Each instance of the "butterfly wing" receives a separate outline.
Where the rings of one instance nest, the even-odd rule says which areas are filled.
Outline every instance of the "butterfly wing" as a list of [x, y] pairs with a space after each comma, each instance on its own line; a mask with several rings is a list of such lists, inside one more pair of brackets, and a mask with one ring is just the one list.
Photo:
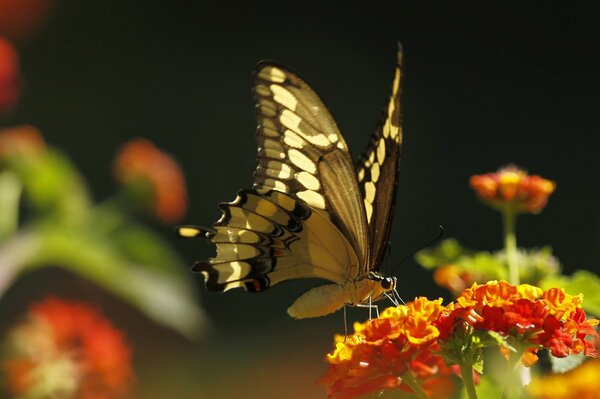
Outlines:
[[207, 234], [210, 242], [216, 244], [217, 256], [207, 261], [199, 262], [192, 269], [203, 274], [208, 289], [214, 291], [226, 291], [233, 288], [243, 287], [252, 292], [258, 292], [282, 281], [303, 278], [321, 278], [340, 284], [346, 282], [353, 273], [357, 273], [358, 259], [352, 247], [341, 233], [321, 211], [310, 208], [306, 203], [284, 193], [272, 190], [265, 193], [259, 193], [254, 190], [241, 190], [234, 201], [220, 205], [224, 215]]
[[362, 195], [368, 223], [369, 235], [369, 245], [371, 249], [371, 257], [369, 261], [369, 270], [378, 269], [382, 261], [389, 236], [393, 217], [403, 134], [402, 129], [401, 91], [402, 59], [402, 49], [399, 45], [397, 65], [391, 93], [387, 106], [384, 110], [381, 120], [370, 141], [357, 163], [356, 168], [359, 185]]
[[369, 254], [367, 222], [363, 202], [348, 147], [333, 118], [319, 97], [303, 79], [283, 66], [269, 62], [261, 62], [256, 68], [253, 89], [257, 113], [258, 164], [255, 174], [254, 188], [259, 192], [274, 190], [286, 193], [305, 202], [311, 207], [320, 211], [332, 221], [355, 249], [362, 266], [366, 265]]

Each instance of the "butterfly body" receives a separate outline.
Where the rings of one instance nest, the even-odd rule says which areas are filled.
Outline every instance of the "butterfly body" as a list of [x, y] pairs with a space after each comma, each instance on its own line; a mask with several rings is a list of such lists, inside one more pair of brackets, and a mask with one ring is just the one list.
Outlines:
[[[203, 274], [208, 290], [221, 292], [238, 287], [255, 293], [283, 281], [306, 278], [317, 278], [329, 281], [310, 290], [297, 299], [287, 312], [294, 318], [323, 316], [347, 305], [367, 304], [394, 288], [395, 280], [378, 273], [389, 235], [394, 203], [402, 137], [400, 103], [400, 85], [402, 53], [398, 52], [398, 64], [390, 98], [381, 121], [370, 143], [355, 167], [344, 139], [329, 112], [316, 93], [300, 77], [283, 66], [270, 62], [260, 62], [254, 75], [254, 92], [257, 115], [258, 164], [255, 171], [253, 188], [239, 191], [235, 201], [219, 204], [224, 214], [205, 235], [210, 242], [216, 245], [217, 253], [214, 258], [196, 263], [193, 269]], [[196, 236], [191, 229], [179, 234], [186, 236]]]

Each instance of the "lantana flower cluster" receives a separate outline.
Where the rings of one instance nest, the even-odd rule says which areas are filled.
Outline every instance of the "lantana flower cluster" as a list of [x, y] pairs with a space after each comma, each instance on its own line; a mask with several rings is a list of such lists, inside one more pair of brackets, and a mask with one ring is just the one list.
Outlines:
[[[434, 390], [438, 395], [432, 397], [445, 397], [440, 394], [453, 392], [454, 386], [451, 378], [452, 370], [445, 366], [442, 358], [435, 353], [440, 332], [435, 323], [442, 315], [444, 309], [441, 298], [433, 302], [421, 296], [409, 304], [385, 309], [378, 318], [362, 323], [354, 323], [354, 334], [346, 337], [339, 335], [335, 337], [336, 350], [327, 355], [327, 361], [332, 365], [321, 381], [328, 389], [329, 397], [339, 399], [354, 398], [385, 389], [396, 388], [411, 392], [412, 376], [417, 375], [425, 389]], [[437, 382], [431, 381], [431, 377], [436, 377]]]
[[131, 365], [131, 349], [125, 340], [122, 332], [114, 327], [111, 322], [95, 309], [84, 303], [64, 301], [51, 296], [43, 301], [32, 305], [26, 319], [11, 331], [7, 345], [7, 353], [1, 365], [6, 375], [7, 391], [16, 397], [45, 397], [89, 399], [114, 399], [126, 396], [134, 379], [134, 374]]
[[523, 170], [513, 165], [509, 165], [499, 169], [497, 172], [480, 175], [475, 175], [471, 177], [470, 184], [480, 198], [495, 208], [502, 208], [508, 206], [514, 207], [517, 212], [536, 213], [541, 212], [546, 205], [549, 197], [556, 188], [556, 184], [552, 181], [548, 180], [536, 175], [530, 175]]
[[[492, 281], [482, 285], [475, 284], [447, 306], [443, 306], [441, 299], [432, 301], [421, 297], [405, 305], [386, 309], [379, 318], [354, 325], [354, 335], [336, 337], [336, 349], [326, 357], [331, 367], [321, 382], [328, 388], [329, 397], [337, 399], [354, 398], [373, 392], [395, 388], [417, 393], [424, 393], [431, 398], [448, 398], [454, 393], [453, 377], [466, 363], [470, 369], [465, 371], [472, 376], [473, 366], [479, 359], [461, 362], [456, 354], [465, 348], [464, 343], [480, 339], [482, 335], [491, 334], [495, 337], [479, 347], [490, 346], [493, 341], [507, 358], [514, 352], [520, 357], [515, 360], [529, 367], [537, 361], [537, 351], [547, 348], [556, 358], [579, 353], [595, 355], [593, 345], [584, 338], [595, 335], [594, 326], [598, 324], [598, 320], [588, 319], [581, 307], [582, 297], [568, 295], [562, 289], [554, 288], [545, 291], [530, 285], [513, 286], [503, 281]], [[473, 351], [468, 356], [481, 356]], [[464, 379], [465, 369], [460, 371]]]

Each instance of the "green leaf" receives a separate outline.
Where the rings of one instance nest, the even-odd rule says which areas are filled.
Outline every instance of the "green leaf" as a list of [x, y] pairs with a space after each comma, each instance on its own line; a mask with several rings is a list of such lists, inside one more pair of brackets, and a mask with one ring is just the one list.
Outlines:
[[563, 288], [568, 294], [573, 295], [583, 294], [584, 298], [582, 306], [585, 311], [596, 316], [600, 316], [600, 277], [592, 272], [584, 270], [580, 270], [575, 272], [572, 276], [548, 276], [540, 282], [540, 287], [545, 290], [554, 287]]
[[[206, 325], [205, 315], [202, 309], [198, 306], [191, 278], [186, 278], [186, 268], [180, 263], [150, 264], [138, 262], [126, 256], [111, 236], [98, 236], [92, 228], [77, 228], [54, 224], [43, 224], [34, 226], [12, 238], [8, 244], [22, 241], [22, 245], [4, 245], [0, 250], [0, 259], [5, 258], [12, 262], [9, 269], [21, 271], [38, 267], [53, 266], [62, 267], [93, 282], [130, 303], [156, 322], [170, 327], [190, 338], [200, 335]], [[165, 244], [158, 239], [152, 239], [152, 244], [158, 247], [152, 251], [170, 253]], [[161, 261], [167, 257], [159, 257]]]
[[17, 158], [7, 163], [7, 169], [14, 171], [19, 177], [23, 185], [25, 197], [28, 206], [39, 212], [52, 215], [65, 221], [65, 218], [72, 219], [80, 219], [90, 205], [89, 195], [83, 179], [68, 157], [57, 150], [50, 148], [44, 152], [34, 157]]
[[432, 269], [452, 263], [456, 263], [457, 260], [464, 255], [469, 252], [460, 245], [457, 240], [451, 238], [441, 241], [437, 247], [433, 248], [427, 248], [420, 251], [415, 255], [415, 260], [425, 268], [428, 269]]

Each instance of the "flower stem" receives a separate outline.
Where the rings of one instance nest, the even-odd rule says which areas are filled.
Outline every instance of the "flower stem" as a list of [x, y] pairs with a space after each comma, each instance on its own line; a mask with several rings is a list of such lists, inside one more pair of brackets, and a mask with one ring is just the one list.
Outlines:
[[407, 384], [414, 392], [417, 396], [418, 397], [422, 399], [430, 399], [428, 395], [426, 393], [420, 386], [413, 375], [410, 371], [408, 371], [402, 375], [402, 378], [403, 382]]
[[517, 254], [516, 231], [516, 213], [512, 207], [506, 207], [502, 212], [503, 217], [504, 239], [504, 244], [509, 274], [509, 282], [513, 285], [520, 285], [520, 280]]
[[460, 365], [461, 376], [469, 399], [477, 399], [477, 395], [474, 382], [473, 375], [473, 369], [471, 351], [468, 351], [463, 361]]

